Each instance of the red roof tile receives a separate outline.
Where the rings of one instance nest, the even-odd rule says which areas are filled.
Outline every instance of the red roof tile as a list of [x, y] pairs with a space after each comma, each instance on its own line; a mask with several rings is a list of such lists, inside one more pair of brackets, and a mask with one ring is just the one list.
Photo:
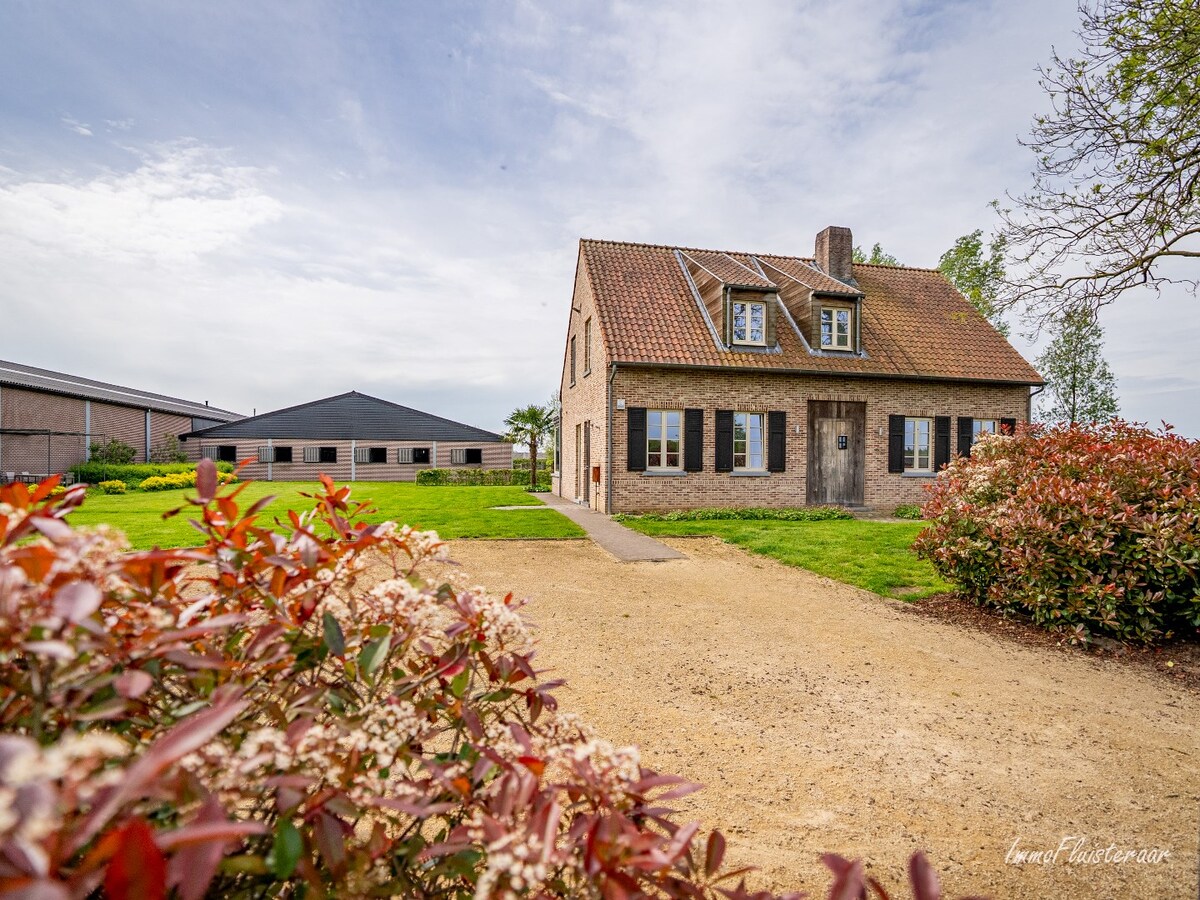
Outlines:
[[[864, 264], [852, 266], [857, 290], [822, 273], [810, 259], [583, 239], [579, 249], [593, 290], [602, 337], [613, 362], [623, 363], [708, 366], [839, 374], [939, 378], [1031, 384], [1043, 383], [1037, 372], [937, 270]], [[780, 353], [726, 351], [714, 341], [675, 253], [681, 252], [726, 282], [770, 290], [780, 271], [819, 293], [862, 294], [863, 356], [813, 352], [782, 318], [777, 331]]]

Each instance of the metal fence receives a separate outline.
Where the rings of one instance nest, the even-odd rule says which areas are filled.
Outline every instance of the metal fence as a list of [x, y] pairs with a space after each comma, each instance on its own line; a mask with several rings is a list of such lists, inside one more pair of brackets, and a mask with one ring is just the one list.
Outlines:
[[108, 436], [95, 433], [69, 432], [34, 429], [2, 428], [0, 432], [0, 483], [19, 481], [34, 483], [54, 474], [64, 475], [64, 483], [70, 483], [70, 467], [87, 460], [89, 443], [107, 443]]

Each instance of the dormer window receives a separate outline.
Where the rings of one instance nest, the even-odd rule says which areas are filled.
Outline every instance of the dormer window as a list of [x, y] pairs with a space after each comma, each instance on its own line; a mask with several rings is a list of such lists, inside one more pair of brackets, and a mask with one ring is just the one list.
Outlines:
[[762, 346], [766, 345], [766, 304], [762, 302], [750, 302], [734, 301], [732, 305], [732, 336], [734, 344], [746, 344]]
[[820, 315], [820, 341], [821, 349], [838, 350], [854, 350], [854, 312], [851, 307], [833, 306], [826, 306], [821, 308]]

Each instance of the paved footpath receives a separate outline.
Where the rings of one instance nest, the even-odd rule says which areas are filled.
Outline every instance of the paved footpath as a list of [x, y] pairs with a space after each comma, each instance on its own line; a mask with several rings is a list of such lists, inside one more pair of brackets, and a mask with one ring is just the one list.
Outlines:
[[621, 562], [648, 561], [660, 561], [687, 558], [684, 554], [648, 536], [632, 530], [589, 508], [570, 501], [551, 493], [539, 493], [535, 495], [548, 506], [556, 510], [580, 526], [594, 542]]

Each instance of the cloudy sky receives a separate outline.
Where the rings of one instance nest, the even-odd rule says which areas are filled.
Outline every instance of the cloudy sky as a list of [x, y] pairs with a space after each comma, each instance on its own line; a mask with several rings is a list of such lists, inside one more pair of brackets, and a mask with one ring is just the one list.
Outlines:
[[[1045, 104], [1034, 70], [1054, 46], [1071, 48], [1077, 15], [1073, 0], [627, 2], [105, 2], [0, 2], [0, 358], [162, 392], [250, 414], [354, 389], [492, 429], [517, 405], [545, 401], [557, 386], [578, 238], [591, 237], [807, 255], [821, 227], [847, 224], [864, 247], [878, 242], [908, 265], [933, 266], [958, 235], [994, 225], [987, 201], [1025, 188], [1032, 157], [1016, 141]], [[1126, 298], [1102, 316], [1125, 415], [1200, 436], [1200, 300], [1181, 294]]]

